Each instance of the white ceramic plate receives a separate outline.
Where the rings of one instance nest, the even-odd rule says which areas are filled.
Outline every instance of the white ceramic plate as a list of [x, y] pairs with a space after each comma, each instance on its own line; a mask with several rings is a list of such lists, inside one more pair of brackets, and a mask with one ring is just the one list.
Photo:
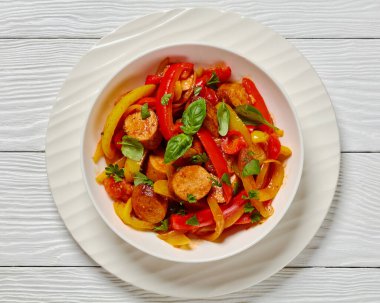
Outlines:
[[[240, 56], [220, 48], [196, 44], [183, 44], [161, 48], [151, 51], [126, 65], [108, 82], [98, 97], [90, 113], [83, 133], [81, 151], [81, 161], [83, 177], [88, 193], [100, 215], [111, 229], [126, 242], [147, 253], [165, 260], [190, 263], [216, 261], [236, 254], [255, 244], [268, 234], [279, 222], [292, 202], [297, 190], [301, 176], [303, 163], [303, 148], [301, 130], [294, 111], [288, 102], [284, 92], [280, 88], [264, 71], [251, 62]], [[144, 83], [146, 75], [154, 73], [158, 65], [164, 57], [169, 57], [173, 60], [185, 60], [201, 66], [205, 66], [223, 60], [232, 68], [232, 80], [238, 81], [245, 75], [252, 76], [275, 119], [276, 125], [286, 131], [280, 142], [292, 148], [292, 156], [286, 162], [285, 181], [272, 203], [275, 213], [262, 224], [233, 234], [220, 243], [198, 240], [192, 240], [193, 249], [189, 250], [177, 249], [158, 238], [156, 233], [136, 230], [124, 224], [115, 213], [112, 200], [101, 186], [95, 182], [96, 175], [103, 171], [106, 164], [103, 158], [96, 166], [93, 162], [92, 157], [107, 117], [117, 99], [122, 95], [119, 90], [128, 91]]]
[[[86, 253], [107, 270], [127, 282], [151, 291], [172, 296], [194, 298], [217, 296], [240, 290], [255, 284], [274, 274], [298, 255], [316, 233], [328, 210], [334, 194], [338, 175], [340, 154], [338, 129], [330, 100], [320, 79], [307, 61], [291, 44], [274, 32], [254, 21], [232, 14], [209, 9], [193, 9], [189, 10], [176, 10], [146, 16], [123, 26], [101, 40], [80, 62], [74, 69], [63, 86], [52, 112], [48, 129], [46, 149], [47, 168], [51, 190], [61, 216], [70, 232]], [[195, 264], [178, 263], [162, 260], [148, 255], [127, 244], [107, 227], [94, 208], [84, 187], [80, 166], [80, 136], [86, 116], [100, 89], [127, 62], [143, 53], [155, 48], [184, 43], [205, 43], [238, 53], [260, 66], [285, 90], [297, 112], [301, 125], [304, 141], [305, 158], [303, 174], [299, 190], [293, 203], [280, 223], [260, 242], [238, 255], [214, 262]]]

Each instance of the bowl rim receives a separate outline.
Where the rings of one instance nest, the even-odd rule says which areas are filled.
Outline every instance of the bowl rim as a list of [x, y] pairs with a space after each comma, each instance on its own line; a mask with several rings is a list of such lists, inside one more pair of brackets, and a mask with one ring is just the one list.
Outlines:
[[[97, 92], [90, 103], [88, 112], [85, 117], [80, 136], [80, 167], [86, 191], [93, 205], [103, 221], [115, 234], [125, 242], [130, 245], [151, 256], [167, 261], [183, 263], [203, 263], [217, 261], [231, 257], [241, 253], [259, 242], [271, 232], [281, 221], [287, 212], [294, 199], [299, 187], [304, 167], [304, 143], [302, 131], [295, 107], [290, 101], [291, 99], [288, 94], [275, 78], [259, 64], [244, 56], [238, 52], [222, 47], [205, 43], [191, 43], [186, 42], [182, 43], [169, 43], [156, 48], [152, 48], [136, 56], [131, 57], [115, 72], [110, 75], [109, 79]], [[203, 258], [198, 260], [192, 259], [187, 259], [171, 258], [162, 254], [158, 254], [154, 251], [147, 250], [144, 246], [125, 238], [125, 234], [123, 233], [110, 222], [98, 206], [95, 198], [90, 188], [86, 175], [86, 171], [84, 163], [84, 145], [85, 137], [89, 124], [88, 122], [93, 113], [96, 104], [98, 104], [102, 95], [117, 77], [132, 63], [152, 53], [171, 48], [180, 47], [185, 47], [187, 46], [206, 47], [220, 50], [231, 54], [249, 62], [253, 65], [272, 81], [284, 97], [292, 113], [296, 127], [298, 140], [300, 144], [299, 149], [299, 162], [300, 164], [294, 184], [286, 201], [290, 201], [285, 206], [280, 217], [276, 217], [276, 221], [272, 223], [271, 227], [259, 235], [247, 244], [240, 247], [240, 248], [216, 257]], [[139, 231], [145, 233], [148, 231]]]

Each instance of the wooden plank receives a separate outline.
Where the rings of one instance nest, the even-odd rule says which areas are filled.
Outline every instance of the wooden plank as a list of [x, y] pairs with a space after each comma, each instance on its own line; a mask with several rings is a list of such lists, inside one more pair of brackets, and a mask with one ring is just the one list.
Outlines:
[[[50, 111], [60, 88], [73, 66], [97, 41], [92, 40], [39, 39], [35, 40], [2, 40], [0, 44], [0, 78], [2, 82], [0, 89], [0, 150], [6, 151], [43, 150], [45, 145], [45, 135]], [[380, 50], [380, 40], [291, 40], [311, 62], [325, 83], [330, 94], [336, 111], [341, 132], [342, 147], [344, 151], [380, 151], [380, 91], [377, 86], [380, 81], [380, 62], [377, 57]]]
[[344, 0], [324, 1], [307, 1], [297, 0], [284, 2], [280, 0], [254, 2], [247, 0], [242, 0], [238, 2], [192, 0], [178, 1], [173, 0], [165, 1], [143, 1], [133, 0], [129, 1], [117, 0], [105, 4], [102, 0], [56, 1], [34, 1], [20, 0], [18, 1], [4, 1], [0, 7], [0, 33], [1, 37], [101, 37], [119, 26], [142, 16], [159, 11], [179, 8], [196, 7], [211, 7], [239, 13], [245, 16], [255, 19], [272, 28], [287, 37], [380, 37], [380, 2], [371, 0], [351, 1]]
[[[0, 153], [0, 266], [14, 266], [95, 265], [80, 249], [65, 228], [57, 212], [48, 187], [43, 153]], [[375, 197], [380, 197], [380, 190], [378, 179], [378, 173], [380, 169], [380, 154], [343, 154], [338, 189], [332, 206], [327, 217], [317, 235], [304, 251], [290, 264], [293, 266], [380, 266], [379, 252], [380, 248], [380, 221], [378, 217], [380, 210], [380, 205]]]
[[380, 294], [378, 282], [380, 278], [380, 269], [324, 268], [284, 269], [272, 277], [255, 286], [239, 292], [207, 300], [182, 300], [177, 298], [164, 296], [148, 292], [125, 283], [100, 268], [89, 267], [91, 268], [0, 268], [0, 296], [4, 302], [68, 302], [100, 302], [104, 303], [113, 302], [129, 302], [142, 300], [141, 302], [251, 302], [306, 302], [310, 303], [333, 302], [379, 302]]

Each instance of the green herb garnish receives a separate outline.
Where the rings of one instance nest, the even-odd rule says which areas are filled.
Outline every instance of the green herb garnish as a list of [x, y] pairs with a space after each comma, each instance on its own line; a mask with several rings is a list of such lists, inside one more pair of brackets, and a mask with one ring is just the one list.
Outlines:
[[139, 161], [142, 159], [144, 152], [144, 148], [142, 144], [136, 139], [128, 136], [123, 136], [122, 138], [122, 142], [119, 143], [122, 145], [121, 150], [122, 154], [126, 157], [135, 161]]
[[141, 108], [141, 118], [144, 120], [150, 117], [150, 111], [149, 113], [148, 103], [145, 103]]
[[222, 176], [221, 181], [222, 179], [222, 182], [228, 185], [231, 185], [230, 177], [228, 173], [224, 173]]
[[123, 168], [119, 168], [118, 164], [109, 164], [105, 169], [106, 175], [109, 177], [113, 177], [114, 181], [116, 182], [120, 182], [123, 180], [124, 176], [124, 170]]
[[196, 197], [192, 194], [188, 194], [187, 197], [187, 201], [190, 203], [196, 203], [197, 201]]
[[212, 182], [212, 186], [222, 187], [222, 184], [218, 179], [211, 176], [210, 179]]
[[252, 223], [256, 223], [260, 221], [261, 221], [262, 218], [260, 214], [256, 213], [253, 213], [251, 216], [251, 221]]
[[187, 225], [196, 226], [200, 225], [199, 224], [199, 222], [195, 214], [194, 216], [190, 217], [186, 222]]
[[212, 87], [212, 88], [216, 88], [216, 83], [217, 85], [220, 81], [216, 73], [214, 72], [212, 72], [212, 74], [210, 78], [207, 82], [206, 85]]
[[220, 104], [217, 110], [218, 130], [219, 134], [222, 136], [226, 136], [226, 135], [228, 132], [229, 128], [230, 114], [229, 110], [224, 102]]
[[242, 172], [242, 176], [245, 177], [253, 175], [258, 175], [260, 172], [260, 164], [258, 160], [257, 159], [253, 159], [247, 163], [244, 167]]
[[238, 192], [239, 187], [239, 183], [238, 182], [234, 182], [236, 183], [233, 183], [233, 193], [235, 196]]
[[198, 96], [202, 89], [202, 86], [196, 86], [194, 89], [194, 96]]
[[164, 94], [161, 99], [161, 104], [165, 106], [166, 105], [168, 105], [169, 101], [172, 96], [172, 94], [168, 93], [170, 94]]
[[164, 163], [168, 163], [176, 160], [186, 153], [185, 152], [192, 146], [193, 137], [186, 134], [180, 134], [173, 137], [168, 141], [164, 156]]
[[266, 120], [261, 113], [261, 112], [251, 105], [246, 104], [244, 105], [240, 105], [234, 108], [235, 111], [244, 121], [253, 123], [253, 125], [262, 124], [264, 124], [272, 128], [276, 128], [274, 126]]
[[168, 231], [169, 226], [168, 221], [168, 219], [165, 219], [161, 221], [159, 226], [154, 227], [154, 229], [152, 230], [157, 231]]
[[205, 99], [201, 98], [199, 98], [188, 106], [183, 113], [182, 117], [182, 121], [184, 125], [181, 128], [185, 134], [192, 135], [194, 135], [201, 127], [206, 116], [206, 104]]
[[241, 197], [246, 200], [254, 199], [258, 199], [258, 191], [256, 190], [249, 190], [248, 193], [248, 197], [244, 195]]
[[197, 154], [191, 157], [190, 160], [193, 164], [200, 164], [205, 163], [209, 161], [209, 159], [206, 153], [201, 153], [203, 154]]
[[150, 179], [144, 174], [140, 172], [136, 172], [134, 176], [134, 185], [137, 186], [141, 184], [150, 185], [148, 186], [153, 186], [154, 182]]
[[255, 208], [250, 204], [252, 203], [248, 202], [244, 205], [244, 213], [251, 213]]

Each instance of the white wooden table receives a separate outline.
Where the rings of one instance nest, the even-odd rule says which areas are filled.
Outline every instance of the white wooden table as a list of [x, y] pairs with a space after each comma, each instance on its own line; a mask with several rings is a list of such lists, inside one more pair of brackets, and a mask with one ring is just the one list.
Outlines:
[[254, 302], [380, 302], [380, 0], [286, 1], [282, 0], [256, 1], [243, 0], [237, 1], [139, 1], [63, 0], [59, 1], [37, 0], [2, 1], [0, 8], [0, 302], [176, 302], [180, 300], [150, 293], [124, 283], [97, 266], [78, 246], [68, 233], [58, 214], [48, 187], [45, 165], [45, 136], [49, 113], [60, 88], [75, 63], [104, 35], [121, 24], [154, 11], [181, 7], [206, 6], [230, 10], [255, 19], [270, 27], [289, 39], [313, 64], [328, 89], [338, 118], [342, 145], [342, 160], [338, 188], [331, 208], [320, 230], [305, 250], [285, 268], [273, 277], [249, 289], [209, 301]]

